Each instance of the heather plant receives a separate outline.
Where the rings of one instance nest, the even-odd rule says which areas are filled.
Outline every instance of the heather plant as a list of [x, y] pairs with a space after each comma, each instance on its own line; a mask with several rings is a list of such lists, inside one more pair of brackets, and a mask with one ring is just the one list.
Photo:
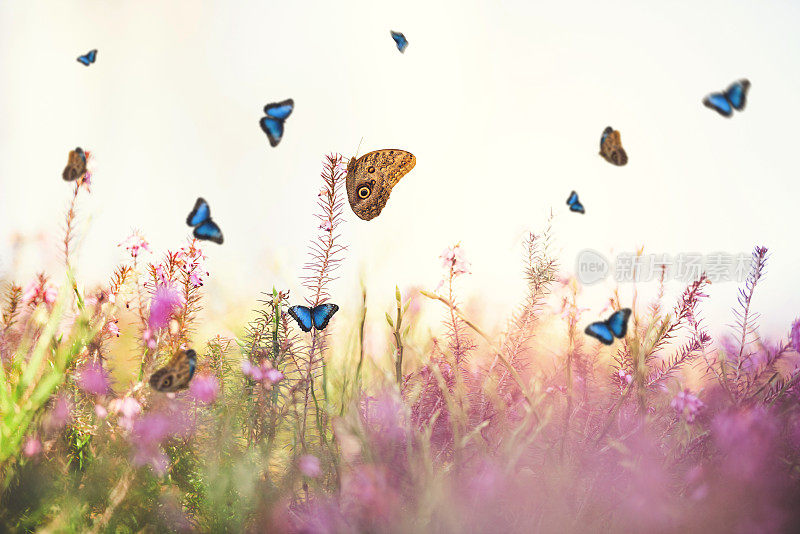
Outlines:
[[[271, 288], [254, 297], [252, 317], [233, 336], [205, 335], [217, 325], [203, 314], [205, 284], [210, 276], [202, 243], [192, 239], [160, 254], [136, 231], [119, 245], [125, 258], [102, 286], [86, 289], [78, 282], [79, 234], [75, 220], [84, 184], [75, 185], [65, 223], [64, 273], [42, 273], [29, 282], [4, 280], [0, 326], [0, 530], [106, 532], [536, 532], [637, 531], [790, 532], [800, 527], [796, 504], [800, 487], [800, 319], [791, 324], [785, 340], [762, 339], [755, 293], [766, 282], [767, 248], [755, 247], [751, 269], [734, 308], [731, 335], [713, 340], [701, 316], [710, 283], [705, 274], [687, 284], [674, 303], [665, 302], [665, 268], [661, 272], [654, 301], [642, 305], [636, 288], [628, 301], [613, 290], [607, 307], [633, 309], [627, 336], [607, 348], [582, 333], [589, 314], [581, 285], [561, 269], [553, 252], [552, 215], [541, 232], [529, 234], [523, 243], [521, 276], [526, 287], [498, 335], [469, 314], [481, 297], [462, 294], [461, 282], [474, 270], [492, 267], [468, 259], [468, 249], [456, 243], [441, 254], [442, 282], [434, 289], [398, 288], [379, 325], [368, 325], [366, 285], [350, 313], [337, 315], [325, 330], [301, 331], [287, 311], [292, 304], [347, 303], [335, 293], [337, 268], [347, 261], [343, 238], [345, 167], [339, 154], [325, 157], [309, 258], [294, 289]], [[187, 347], [198, 352], [197, 370], [186, 391], [165, 394], [151, 389], [147, 377]], [[370, 326], [385, 328], [388, 340], [382, 351], [369, 342]], [[426, 329], [420, 308], [439, 316], [440, 323]]]

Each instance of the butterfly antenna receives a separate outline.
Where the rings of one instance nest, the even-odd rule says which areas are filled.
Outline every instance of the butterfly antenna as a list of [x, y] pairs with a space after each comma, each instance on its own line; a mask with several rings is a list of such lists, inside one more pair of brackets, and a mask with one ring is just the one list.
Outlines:
[[356, 153], [356, 158], [358, 155], [358, 153], [360, 149], [360, 147], [363, 141], [363, 136], [362, 136], [357, 148]]

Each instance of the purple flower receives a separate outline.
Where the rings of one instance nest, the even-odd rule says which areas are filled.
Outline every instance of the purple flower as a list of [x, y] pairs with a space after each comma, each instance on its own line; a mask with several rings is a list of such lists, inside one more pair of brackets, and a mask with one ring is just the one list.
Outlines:
[[266, 380], [270, 382], [273, 385], [279, 383], [284, 377], [283, 373], [275, 369], [270, 369], [266, 371], [265, 376]]
[[259, 366], [254, 365], [249, 359], [243, 359], [241, 365], [243, 374], [255, 381], [260, 382], [265, 381], [271, 386], [276, 384], [284, 379], [284, 374], [276, 369], [272, 368], [270, 363], [266, 360]]
[[453, 276], [470, 273], [470, 264], [465, 258], [462, 250], [460, 244], [456, 244], [455, 246], [449, 247], [439, 256], [443, 261], [443, 267], [452, 271]]
[[80, 388], [89, 394], [100, 395], [106, 394], [110, 388], [110, 384], [107, 371], [97, 362], [90, 362], [85, 364], [79, 372], [77, 381]]
[[183, 296], [180, 291], [170, 286], [163, 285], [159, 285], [156, 289], [151, 302], [150, 309], [150, 314], [148, 322], [149, 330], [153, 332], [167, 325], [172, 314], [184, 304]]
[[211, 404], [216, 400], [219, 390], [219, 383], [217, 378], [213, 375], [202, 374], [194, 377], [189, 386], [189, 394], [193, 397], [200, 403], [206, 405]]
[[313, 455], [308, 454], [301, 456], [298, 460], [298, 467], [301, 473], [306, 476], [312, 478], [318, 478], [322, 473], [320, 459]]
[[31, 436], [26, 441], [23, 448], [23, 454], [28, 457], [32, 457], [38, 455], [42, 450], [42, 443], [38, 438]]
[[696, 416], [705, 405], [699, 398], [694, 395], [687, 388], [677, 394], [671, 401], [670, 406], [676, 411], [678, 415], [683, 417], [688, 423], [694, 422]]
[[131, 435], [131, 441], [135, 447], [133, 461], [136, 466], [150, 465], [157, 474], [164, 474], [169, 461], [159, 446], [170, 434], [171, 424], [169, 418], [162, 414], [148, 414], [135, 421]]
[[799, 318], [793, 322], [790, 332], [789, 340], [791, 345], [795, 351], [800, 352], [800, 318]]
[[241, 364], [241, 368], [244, 375], [252, 379], [252, 380], [259, 381], [263, 380], [264, 376], [263, 372], [260, 367], [253, 365], [249, 359], [243, 359]]
[[72, 404], [66, 396], [61, 394], [56, 397], [48, 418], [47, 425], [50, 430], [59, 430], [65, 426], [72, 418], [71, 412], [72, 408]]
[[136, 259], [141, 250], [150, 252], [150, 245], [138, 232], [134, 232], [124, 241], [117, 246], [124, 246], [134, 260]]
[[115, 413], [119, 415], [118, 423], [121, 428], [130, 431], [133, 427], [135, 421], [142, 410], [141, 404], [135, 399], [131, 397], [126, 397], [122, 399], [115, 399], [109, 404], [109, 408]]

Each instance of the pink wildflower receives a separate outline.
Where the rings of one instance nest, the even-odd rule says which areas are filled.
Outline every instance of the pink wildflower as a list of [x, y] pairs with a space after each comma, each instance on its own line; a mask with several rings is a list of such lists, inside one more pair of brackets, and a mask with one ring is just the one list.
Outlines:
[[313, 455], [308, 454], [301, 456], [298, 460], [298, 467], [301, 473], [306, 476], [312, 478], [318, 478], [322, 473], [320, 459]]
[[23, 454], [27, 457], [32, 457], [38, 455], [42, 450], [42, 444], [40, 440], [36, 437], [30, 436], [26, 441], [23, 448]]
[[34, 306], [44, 302], [47, 306], [51, 306], [56, 300], [58, 293], [57, 289], [48, 281], [47, 276], [42, 273], [38, 275], [36, 280], [32, 281], [26, 288], [22, 297], [24, 303]]
[[266, 380], [270, 382], [273, 385], [277, 384], [284, 378], [284, 374], [279, 371], [275, 369], [270, 369], [266, 371], [265, 376]]
[[455, 246], [449, 247], [439, 256], [443, 261], [443, 267], [447, 269], [451, 270], [453, 276], [470, 273], [470, 264], [465, 258], [462, 250], [460, 244], [456, 244]]
[[623, 369], [620, 369], [617, 374], [619, 379], [620, 387], [624, 388], [631, 383], [633, 379], [632, 375]]
[[161, 284], [165, 285], [169, 285], [170, 281], [167, 276], [164, 266], [159, 264], [155, 268], [155, 273], [156, 277]]
[[219, 390], [219, 383], [217, 378], [212, 375], [201, 374], [194, 377], [189, 386], [189, 392], [199, 403], [207, 405], [212, 403], [216, 400]]
[[205, 262], [206, 258], [201, 249], [196, 239], [192, 239], [187, 247], [182, 247], [176, 256], [176, 260], [183, 270], [188, 273], [190, 282], [195, 287], [203, 286], [203, 281], [209, 274], [205, 267]]
[[152, 332], [164, 327], [168, 324], [170, 318], [175, 311], [184, 305], [184, 298], [180, 291], [170, 286], [159, 285], [155, 291], [150, 306], [150, 313], [148, 321], [148, 329]]
[[694, 395], [687, 389], [685, 389], [677, 394], [670, 404], [673, 409], [689, 423], [694, 422], [695, 418], [698, 413], [705, 405], [699, 398]]
[[120, 427], [128, 431], [132, 430], [133, 426], [135, 420], [142, 411], [142, 406], [137, 400], [131, 397], [126, 397], [122, 399], [114, 399], [109, 405], [110, 410], [119, 415], [118, 422]]
[[800, 318], [799, 318], [793, 322], [790, 332], [789, 340], [791, 345], [795, 351], [800, 352]]
[[263, 380], [264, 376], [263, 372], [261, 368], [252, 364], [252, 362], [248, 359], [243, 359], [241, 364], [241, 368], [244, 375], [250, 378], [255, 381], [259, 381]]
[[106, 325], [106, 330], [107, 330], [109, 334], [114, 335], [117, 337], [121, 336], [120, 335], [120, 331], [118, 325], [118, 320], [109, 320], [107, 324]]
[[97, 362], [89, 362], [82, 367], [78, 374], [77, 380], [79, 387], [87, 393], [97, 395], [102, 395], [107, 393], [110, 389], [110, 385], [107, 371]]
[[331, 223], [331, 221], [326, 219], [320, 224], [319, 228], [324, 231], [328, 232], [332, 231], [333, 227]]
[[117, 245], [120, 246], [124, 246], [134, 260], [136, 259], [141, 251], [145, 251], [150, 252], [151, 250], [148, 242], [135, 230], [127, 239]]
[[100, 419], [104, 419], [108, 415], [108, 411], [107, 410], [104, 406], [100, 404], [96, 404], [94, 407], [94, 411], [96, 416]]
[[55, 399], [47, 421], [47, 427], [51, 430], [59, 430], [65, 426], [72, 418], [72, 404], [66, 396], [67, 395], [59, 394]]

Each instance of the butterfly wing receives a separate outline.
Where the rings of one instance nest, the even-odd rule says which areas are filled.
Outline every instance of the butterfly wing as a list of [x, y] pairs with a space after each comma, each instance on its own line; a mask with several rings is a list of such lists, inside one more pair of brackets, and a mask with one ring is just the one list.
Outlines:
[[729, 117], [732, 115], [733, 111], [731, 104], [723, 93], [713, 93], [706, 96], [703, 100], [703, 104], [707, 107], [716, 111], [721, 115], [725, 117]]
[[223, 244], [223, 236], [220, 228], [213, 220], [209, 219], [194, 228], [193, 235], [198, 239], [211, 241], [219, 244]]
[[80, 147], [76, 147], [76, 149], [69, 152], [68, 162], [62, 173], [62, 178], [66, 181], [73, 181], [78, 179], [86, 173], [86, 156], [84, 152]]
[[268, 104], [264, 108], [264, 113], [269, 117], [283, 121], [292, 113], [294, 105], [293, 99], [288, 99], [281, 102]]
[[324, 330], [332, 316], [339, 310], [338, 305], [325, 303], [327, 304], [322, 304], [315, 307], [311, 310], [311, 314], [314, 326], [318, 330]]
[[404, 35], [400, 32], [390, 31], [391, 35], [396, 44], [398, 49], [402, 54], [404, 51], [408, 45], [408, 42]]
[[97, 52], [96, 48], [84, 55], [77, 57], [77, 61], [81, 63], [85, 66], [89, 66], [91, 64], [95, 62]]
[[150, 386], [157, 391], [164, 392], [173, 392], [187, 388], [190, 381], [194, 374], [196, 367], [196, 352], [191, 349], [178, 351], [166, 366], [154, 372], [149, 379]]
[[303, 332], [309, 332], [313, 326], [311, 309], [305, 306], [297, 305], [289, 308], [288, 312], [295, 320]]
[[614, 337], [608, 324], [604, 321], [600, 321], [589, 324], [585, 330], [586, 334], [597, 339], [604, 344], [610, 345], [614, 342]]
[[569, 205], [571, 211], [581, 213], [585, 213], [585, 210], [583, 206], [580, 202], [577, 193], [573, 190], [567, 200], [567, 204]]
[[626, 164], [628, 160], [627, 155], [621, 144], [621, 139], [619, 131], [614, 130], [610, 127], [607, 127], [604, 131], [601, 140], [601, 146], [600, 155], [609, 162], [618, 166], [622, 166]]
[[631, 314], [631, 308], [624, 308], [613, 313], [606, 322], [612, 334], [618, 338], [625, 338], [627, 331], [627, 326], [628, 320]]
[[188, 226], [196, 226], [210, 219], [210, 208], [207, 202], [202, 197], [198, 197], [194, 207], [188, 216], [186, 221]]
[[735, 82], [728, 87], [724, 93], [724, 96], [733, 108], [738, 111], [743, 110], [746, 104], [746, 96], [750, 86], [750, 82], [746, 79], [742, 79]]
[[274, 119], [269, 117], [263, 117], [260, 121], [261, 130], [267, 135], [270, 144], [273, 148], [278, 145], [282, 138], [284, 130], [283, 121], [278, 119]]
[[368, 153], [357, 159], [352, 157], [348, 165], [346, 180], [346, 188], [351, 209], [360, 218], [364, 220], [370, 220], [378, 216], [386, 204], [392, 189], [404, 175], [413, 169], [416, 163], [416, 159], [414, 155], [407, 151], [395, 149], [385, 149]]

